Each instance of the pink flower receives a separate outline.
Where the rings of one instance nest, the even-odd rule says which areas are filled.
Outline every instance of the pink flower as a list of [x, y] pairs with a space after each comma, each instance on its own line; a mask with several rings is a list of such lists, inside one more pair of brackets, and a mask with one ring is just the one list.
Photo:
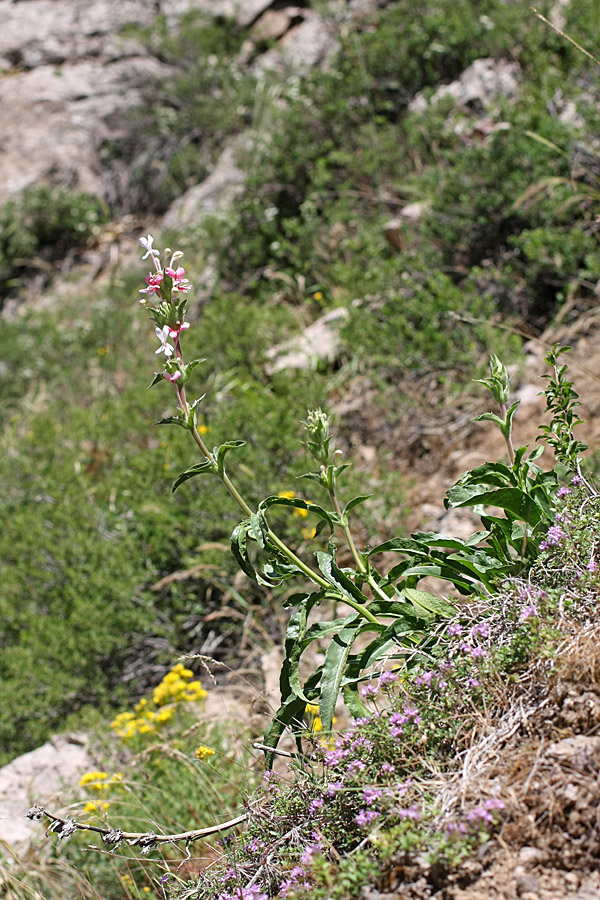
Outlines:
[[190, 328], [190, 325], [187, 321], [182, 323], [178, 322], [176, 328], [170, 328], [169, 333], [170, 337], [174, 338], [178, 337], [181, 332]]
[[163, 377], [168, 381], [172, 383], [176, 382], [180, 377], [181, 379], [181, 371], [177, 371], [172, 374], [166, 373], [168, 372], [163, 373]]
[[160, 293], [160, 287], [164, 277], [162, 273], [150, 273], [145, 279], [148, 287], [139, 291], [140, 293], [151, 294]]
[[179, 267], [175, 270], [170, 267], [165, 267], [165, 274], [173, 280], [173, 290], [181, 292], [187, 292], [190, 288], [189, 280], [183, 277], [185, 274], [185, 270], [183, 267]]

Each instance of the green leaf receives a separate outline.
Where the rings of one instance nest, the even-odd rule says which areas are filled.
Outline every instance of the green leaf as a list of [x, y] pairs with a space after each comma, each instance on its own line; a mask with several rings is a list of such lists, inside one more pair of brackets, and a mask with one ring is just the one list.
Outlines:
[[541, 513], [534, 501], [527, 493], [516, 488], [502, 488], [490, 491], [485, 485], [477, 484], [470, 485], [456, 485], [449, 490], [447, 497], [451, 506], [456, 507], [474, 506], [480, 504], [500, 507], [506, 511], [531, 524], [535, 524], [539, 521]]
[[457, 612], [456, 608], [443, 599], [436, 596], [425, 591], [408, 588], [404, 588], [402, 592], [412, 604], [417, 614], [429, 618], [436, 616], [446, 618], [455, 616]]
[[193, 466], [178, 476], [172, 486], [172, 491], [173, 493], [186, 481], [198, 475], [207, 473], [212, 474], [216, 474], [216, 468], [214, 463], [208, 459], [203, 462]]
[[255, 541], [258, 543], [261, 548], [266, 549], [269, 545], [268, 538], [269, 528], [263, 515], [259, 513], [252, 513], [250, 517], [250, 532]]
[[351, 580], [336, 564], [332, 555], [319, 551], [314, 555], [316, 555], [318, 566], [321, 572], [329, 583], [344, 596], [357, 602], [365, 606], [369, 601], [356, 585]]
[[149, 385], [148, 384], [148, 389], [152, 388], [154, 386], [159, 383], [164, 381], [163, 374], [164, 373], [156, 373], [153, 379]]
[[342, 694], [344, 702], [350, 714], [354, 718], [361, 718], [370, 715], [371, 712], [362, 699], [359, 694], [357, 684], [349, 684], [342, 686]]
[[338, 517], [329, 513], [324, 509], [316, 504], [304, 500], [300, 498], [291, 498], [274, 496], [270, 496], [261, 502], [259, 506], [259, 511], [263, 511], [273, 506], [283, 506], [306, 510], [310, 513], [313, 513], [321, 519], [324, 523], [328, 525], [331, 533], [333, 532], [334, 522]]
[[363, 625], [350, 625], [339, 632], [330, 643], [326, 653], [322, 669], [321, 682], [321, 694], [319, 702], [320, 714], [324, 731], [331, 731], [333, 717], [343, 677], [345, 673], [347, 660], [354, 642], [359, 635], [368, 630], [372, 630], [373, 626], [367, 623]]
[[342, 515], [342, 521], [347, 523], [348, 519], [348, 515], [354, 508], [368, 500], [373, 495], [369, 494], [370, 495], [361, 495], [354, 498], [349, 501], [345, 506]]
[[154, 424], [159, 425], [164, 425], [171, 424], [178, 425], [186, 429], [188, 428], [187, 421], [180, 415], [172, 416], [166, 417]]
[[[263, 742], [267, 747], [276, 748], [285, 729], [295, 723], [301, 728], [303, 716], [306, 704], [305, 700], [292, 694], [281, 706], [264, 735]], [[274, 753], [265, 753], [265, 768], [268, 770], [272, 768], [274, 759]], [[302, 751], [300, 735], [296, 734], [296, 741], [300, 754]]]
[[253, 580], [257, 581], [257, 574], [249, 558], [247, 550], [247, 539], [251, 526], [250, 520], [244, 520], [236, 526], [231, 536], [231, 550], [239, 566], [245, 574]]
[[429, 532], [419, 532], [412, 535], [413, 539], [428, 547], [443, 547], [449, 549], [462, 550], [469, 549], [483, 540], [487, 537], [487, 531], [479, 531], [471, 535], [466, 541], [456, 538], [447, 536], [441, 533]]
[[414, 552], [423, 552], [423, 546], [416, 541], [405, 537], [395, 537], [380, 544], [369, 550], [367, 554], [369, 557], [375, 554], [386, 552], [398, 552], [410, 554]]
[[217, 466], [217, 470], [220, 476], [224, 476], [224, 464], [226, 455], [231, 449], [235, 449], [244, 446], [246, 442], [242, 441], [228, 441], [213, 450], [213, 455], [216, 461]]

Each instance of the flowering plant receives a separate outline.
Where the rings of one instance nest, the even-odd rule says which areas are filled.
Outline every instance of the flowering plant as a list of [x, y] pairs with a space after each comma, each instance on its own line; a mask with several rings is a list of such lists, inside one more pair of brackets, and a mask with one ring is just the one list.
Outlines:
[[[161, 257], [150, 234], [139, 240], [155, 269], [148, 274], [140, 303], [150, 311], [159, 345], [155, 354], [163, 360], [163, 371], [156, 373], [151, 386], [166, 381], [173, 385], [178, 411], [158, 424], [175, 424], [189, 432], [203, 458], [175, 478], [174, 491], [191, 478], [206, 474], [219, 478], [244, 515], [231, 536], [231, 549], [242, 571], [261, 585], [274, 586], [296, 576], [312, 584], [311, 590], [293, 594], [285, 603], [296, 608], [289, 621], [285, 645], [286, 655], [280, 679], [282, 704], [265, 736], [266, 762], [271, 765], [272, 752], [285, 728], [296, 726], [299, 751], [302, 719], [307, 707], [317, 704], [322, 730], [331, 731], [334, 711], [340, 690], [352, 714], [365, 715], [365, 698], [358, 689], [376, 665], [391, 658], [414, 663], [427, 656], [434, 618], [453, 616], [455, 608], [445, 600], [419, 588], [419, 582], [428, 575], [444, 579], [462, 594], [486, 593], [503, 576], [519, 573], [538, 556], [541, 540], [553, 522], [554, 495], [558, 482], [556, 472], [545, 472], [535, 463], [543, 448], [528, 455], [526, 446], [514, 450], [511, 439], [512, 421], [519, 402], [510, 403], [510, 385], [505, 366], [492, 354], [489, 379], [482, 380], [500, 406], [500, 416], [490, 412], [478, 418], [491, 420], [501, 429], [510, 463], [489, 463], [467, 472], [447, 494], [447, 506], [475, 508], [484, 527], [465, 541], [435, 533], [417, 533], [408, 538], [394, 538], [371, 549], [358, 549], [350, 527], [350, 513], [369, 497], [360, 495], [342, 505], [338, 485], [347, 465], [341, 462], [341, 451], [334, 448], [327, 415], [320, 409], [310, 411], [304, 424], [308, 434], [306, 445], [318, 469], [300, 476], [318, 485], [328, 498], [326, 506], [302, 499], [287, 491], [267, 498], [253, 508], [240, 493], [225, 467], [227, 455], [245, 444], [232, 439], [210, 450], [196, 416], [203, 396], [190, 401], [186, 391], [191, 374], [204, 360], [184, 361], [180, 337], [191, 327], [186, 319], [188, 293], [191, 286], [180, 263], [183, 253], [167, 249]], [[327, 532], [327, 550], [316, 550], [312, 563], [304, 560], [278, 536], [268, 521], [269, 510], [279, 505], [316, 520], [315, 534]], [[312, 641], [329, 639], [323, 663], [301, 684], [299, 661]], [[309, 624], [310, 613], [325, 600], [348, 606], [348, 615]], [[401, 553], [403, 560], [384, 574], [374, 564], [374, 557], [387, 551]], [[340, 567], [336, 560], [336, 533], [341, 533], [353, 560], [353, 569]], [[367, 634], [374, 636], [359, 652], [354, 651], [356, 639]], [[502, 508], [504, 516], [487, 513], [487, 507]], [[552, 435], [563, 434], [554, 421]]]

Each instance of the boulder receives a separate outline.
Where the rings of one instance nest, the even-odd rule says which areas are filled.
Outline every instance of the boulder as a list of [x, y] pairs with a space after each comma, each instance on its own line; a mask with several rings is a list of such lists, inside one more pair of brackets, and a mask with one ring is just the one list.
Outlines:
[[340, 344], [339, 329], [349, 316], [346, 308], [340, 307], [326, 313], [305, 329], [303, 333], [297, 337], [271, 348], [267, 354], [270, 361], [266, 366], [267, 374], [271, 375], [279, 371], [290, 369], [309, 369], [320, 361], [333, 362], [337, 356]]
[[87, 746], [87, 737], [82, 734], [68, 734], [54, 737], [42, 746], [15, 759], [0, 769], [0, 844], [5, 843], [16, 856], [23, 855], [36, 837], [43, 838], [44, 824], [26, 818], [27, 810], [35, 804], [59, 807], [64, 804], [64, 792], [73, 788], [85, 770], [93, 769], [95, 765]]
[[498, 96], [515, 97], [518, 91], [518, 78], [520, 71], [518, 63], [501, 59], [483, 58], [474, 61], [463, 73], [459, 79], [448, 84], [440, 86], [428, 100], [423, 92], [419, 92], [409, 105], [410, 112], [421, 112], [445, 97], [453, 97], [457, 106], [463, 106], [477, 104], [486, 109], [495, 101]]
[[190, 188], [173, 203], [162, 219], [162, 228], [182, 230], [199, 224], [204, 216], [217, 214], [224, 215], [232, 207], [235, 200], [244, 189], [245, 174], [237, 163], [237, 156], [241, 149], [250, 149], [251, 143], [246, 137], [236, 137], [226, 144], [211, 173], [203, 182]]

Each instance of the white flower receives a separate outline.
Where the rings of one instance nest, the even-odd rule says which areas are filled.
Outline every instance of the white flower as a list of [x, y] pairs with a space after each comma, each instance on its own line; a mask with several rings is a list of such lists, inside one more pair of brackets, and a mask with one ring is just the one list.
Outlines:
[[161, 343], [161, 345], [155, 352], [155, 354], [163, 353], [168, 359], [172, 356], [174, 351], [171, 345], [167, 343], [167, 341], [170, 335], [170, 330], [169, 326], [165, 326], [161, 329], [157, 327], [155, 331], [157, 337]]
[[152, 235], [148, 234], [147, 237], [143, 237], [139, 238], [139, 242], [142, 247], [147, 251], [141, 260], [145, 260], [149, 256], [158, 256], [160, 255], [158, 250], [153, 249], [152, 245], [154, 239]]

